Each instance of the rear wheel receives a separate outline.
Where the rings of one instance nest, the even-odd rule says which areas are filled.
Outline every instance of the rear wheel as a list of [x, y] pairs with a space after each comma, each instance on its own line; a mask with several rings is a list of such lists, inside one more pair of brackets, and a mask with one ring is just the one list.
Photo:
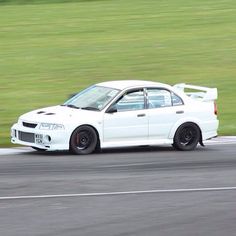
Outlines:
[[195, 149], [200, 139], [201, 135], [200, 129], [199, 128], [196, 124], [188, 122], [189, 123], [182, 124], [177, 130], [174, 137], [174, 141], [173, 145], [176, 149], [184, 151], [189, 151]]
[[75, 154], [89, 154], [93, 152], [96, 149], [98, 141], [98, 137], [96, 132], [92, 127], [88, 126], [81, 126], [74, 130], [74, 131], [71, 136], [70, 145], [70, 150]]

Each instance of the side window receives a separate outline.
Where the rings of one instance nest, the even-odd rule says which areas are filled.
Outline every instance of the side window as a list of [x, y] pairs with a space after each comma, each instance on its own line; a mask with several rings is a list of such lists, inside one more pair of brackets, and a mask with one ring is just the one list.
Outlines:
[[148, 108], [154, 108], [167, 107], [172, 106], [172, 101], [171, 94], [168, 90], [162, 89], [147, 89], [148, 99]]
[[139, 110], [144, 109], [144, 95], [143, 90], [137, 90], [129, 92], [124, 95], [117, 101], [116, 105], [115, 105], [118, 112], [122, 111]]
[[175, 106], [183, 105], [183, 103], [182, 99], [178, 96], [176, 94], [172, 93], [171, 95], [172, 99], [172, 105]]

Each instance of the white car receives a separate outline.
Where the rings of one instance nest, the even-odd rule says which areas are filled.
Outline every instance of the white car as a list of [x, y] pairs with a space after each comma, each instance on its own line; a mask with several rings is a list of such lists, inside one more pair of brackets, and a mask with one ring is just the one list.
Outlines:
[[[62, 105], [44, 108], [32, 111], [21, 116], [16, 124], [11, 127], [11, 139], [12, 143], [30, 146], [37, 150], [69, 150], [76, 154], [88, 154], [100, 148], [107, 148], [150, 145], [172, 145], [179, 150], [193, 150], [199, 142], [203, 146], [203, 141], [217, 136], [217, 131], [219, 123], [217, 116], [217, 110], [215, 101], [217, 98], [217, 89], [183, 84], [178, 84], [174, 86], [155, 82], [135, 80], [126, 80], [122, 81], [113, 81], [100, 83], [92, 86], [80, 92], [67, 101]], [[193, 91], [188, 93], [184, 89], [190, 89]]]

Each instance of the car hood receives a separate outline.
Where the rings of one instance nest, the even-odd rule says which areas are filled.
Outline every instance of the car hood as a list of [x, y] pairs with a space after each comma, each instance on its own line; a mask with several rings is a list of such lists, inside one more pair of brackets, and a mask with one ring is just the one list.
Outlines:
[[[78, 118], [78, 116], [79, 116], [81, 120], [87, 119], [90, 117], [95, 117], [90, 115], [96, 111], [90, 111], [72, 108], [64, 106], [57, 105], [59, 106], [55, 106], [38, 109], [24, 114], [20, 116], [20, 120], [25, 121], [38, 123], [42, 122], [47, 123], [67, 123], [73, 119], [74, 118]], [[96, 112], [97, 115], [100, 112]]]

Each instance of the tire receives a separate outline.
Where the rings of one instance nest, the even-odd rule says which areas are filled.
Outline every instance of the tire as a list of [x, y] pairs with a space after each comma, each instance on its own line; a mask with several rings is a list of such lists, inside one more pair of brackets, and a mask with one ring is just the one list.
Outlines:
[[186, 151], [194, 150], [200, 140], [201, 136], [201, 132], [199, 128], [196, 124], [188, 122], [181, 125], [177, 130], [174, 137], [174, 141], [173, 145], [177, 150]]
[[96, 132], [92, 127], [88, 126], [81, 126], [77, 128], [76, 128], [72, 134], [71, 136], [70, 143], [70, 151], [75, 154], [83, 154], [83, 155], [92, 153], [96, 149], [98, 141], [98, 137]]

